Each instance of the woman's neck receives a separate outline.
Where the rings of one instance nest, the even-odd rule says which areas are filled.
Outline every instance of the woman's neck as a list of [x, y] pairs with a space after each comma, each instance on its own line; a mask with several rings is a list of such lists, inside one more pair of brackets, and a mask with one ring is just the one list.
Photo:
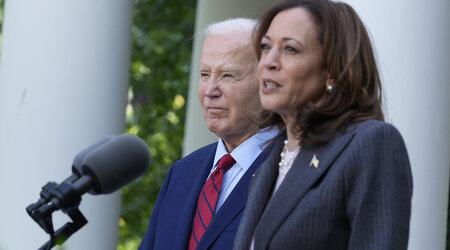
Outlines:
[[301, 130], [299, 130], [297, 125], [296, 122], [296, 116], [282, 116], [282, 120], [283, 119], [286, 126], [287, 138], [288, 142], [287, 149], [290, 151], [294, 150], [296, 147], [300, 145], [300, 140]]
[[288, 151], [292, 151], [296, 149], [300, 144], [300, 142], [299, 135], [292, 132], [292, 128], [286, 127], [287, 135], [288, 144], [287, 145], [287, 149]]

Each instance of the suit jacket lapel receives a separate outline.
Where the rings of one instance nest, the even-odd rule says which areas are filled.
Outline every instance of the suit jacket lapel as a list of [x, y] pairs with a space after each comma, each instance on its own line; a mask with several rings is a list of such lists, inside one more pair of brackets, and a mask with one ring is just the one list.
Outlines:
[[237, 233], [236, 239], [238, 243], [234, 245], [236, 249], [248, 249], [256, 226], [267, 202], [271, 194], [272, 184], [275, 180], [278, 171], [276, 167], [279, 161], [279, 153], [283, 146], [284, 137], [279, 140], [275, 141], [273, 148], [268, 158], [258, 169], [255, 173], [253, 178], [250, 184], [247, 204]]
[[[302, 198], [319, 178], [323, 175], [343, 149], [347, 146], [350, 140], [353, 136], [353, 132], [338, 137], [327, 145], [320, 147], [303, 147], [294, 162], [291, 169], [286, 176], [283, 182], [268, 203], [256, 228], [255, 235], [258, 235], [258, 239], [255, 242], [255, 249], [261, 249], [266, 248], [272, 237], [283, 222], [289, 215]], [[317, 168], [312, 165], [311, 162], [314, 156], [320, 161]], [[274, 151], [274, 154], [280, 152]], [[274, 183], [274, 180], [269, 183]]]
[[197, 249], [206, 249], [214, 242], [233, 220], [233, 219], [239, 215], [245, 207], [247, 201], [248, 187], [252, 177], [255, 172], [258, 168], [264, 161], [270, 153], [271, 147], [261, 152], [243, 176], [214, 217], [210, 225], [206, 231], [198, 245]]
[[184, 207], [180, 212], [183, 215], [179, 217], [184, 219], [180, 222], [176, 232], [173, 234], [176, 238], [174, 248], [177, 249], [186, 249], [188, 245], [189, 240], [192, 228], [192, 223], [197, 206], [198, 198], [201, 190], [209, 174], [212, 167], [217, 144], [216, 142], [211, 148], [210, 152], [203, 157], [205, 158], [200, 158], [191, 164], [198, 165], [195, 167], [191, 167], [192, 171], [197, 171], [198, 173], [196, 179], [192, 181], [192, 191], [190, 194], [188, 201]]
[[254, 219], [258, 220], [260, 217], [267, 203], [270, 198], [272, 192], [273, 184], [277, 176], [278, 168], [273, 166], [278, 166], [278, 162], [280, 161], [280, 155], [276, 152], [281, 152], [283, 145], [284, 138], [276, 142], [272, 151], [269, 157], [255, 174], [255, 180], [252, 185], [253, 187], [251, 195], [253, 211]]

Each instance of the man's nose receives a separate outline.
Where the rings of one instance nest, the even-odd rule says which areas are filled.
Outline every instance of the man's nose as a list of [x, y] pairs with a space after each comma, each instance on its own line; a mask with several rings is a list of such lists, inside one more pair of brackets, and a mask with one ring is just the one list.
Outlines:
[[209, 97], [216, 97], [220, 96], [221, 92], [220, 89], [220, 85], [217, 78], [212, 76], [208, 79], [207, 83], [207, 87], [205, 93], [206, 96]]

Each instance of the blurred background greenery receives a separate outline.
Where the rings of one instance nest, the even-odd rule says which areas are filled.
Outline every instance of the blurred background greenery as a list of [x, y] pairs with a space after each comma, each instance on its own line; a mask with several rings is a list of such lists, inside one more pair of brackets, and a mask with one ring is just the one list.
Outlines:
[[132, 56], [130, 68], [130, 79], [129, 102], [126, 113], [127, 125], [127, 133], [136, 134], [148, 143], [151, 154], [151, 167], [145, 175], [122, 190], [122, 210], [120, 222], [120, 237], [118, 249], [123, 250], [137, 249], [148, 224], [153, 206], [162, 183], [171, 164], [181, 158], [186, 108], [186, 103], [189, 80], [193, 32], [194, 34], [196, 0], [139, 0], [135, 2], [134, 22], [132, 32], [133, 39]]

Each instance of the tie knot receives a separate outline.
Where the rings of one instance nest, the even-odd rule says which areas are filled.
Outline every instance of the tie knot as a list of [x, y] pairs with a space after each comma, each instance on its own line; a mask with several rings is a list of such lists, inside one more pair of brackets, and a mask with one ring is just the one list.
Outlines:
[[226, 172], [236, 161], [234, 159], [230, 154], [226, 154], [220, 159], [218, 164], [217, 169], [222, 169]]

